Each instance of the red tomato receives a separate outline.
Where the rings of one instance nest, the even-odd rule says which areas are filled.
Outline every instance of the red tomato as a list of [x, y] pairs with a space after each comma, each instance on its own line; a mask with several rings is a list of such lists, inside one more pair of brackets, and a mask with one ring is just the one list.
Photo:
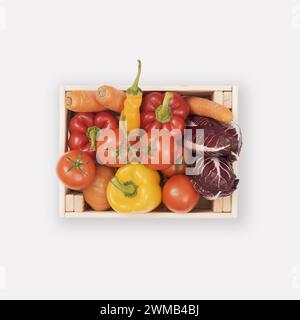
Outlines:
[[67, 152], [59, 159], [57, 166], [57, 174], [61, 181], [69, 188], [75, 190], [80, 190], [84, 189], [89, 186], [92, 182], [94, 178], [95, 174], [95, 165], [93, 159], [85, 153], [80, 151], [74, 150], [73, 151]]
[[165, 206], [171, 211], [181, 213], [186, 213], [192, 210], [197, 204], [200, 198], [199, 194], [193, 187], [188, 177], [184, 175], [175, 175], [168, 180], [165, 184], [163, 188], [162, 196], [162, 200]]

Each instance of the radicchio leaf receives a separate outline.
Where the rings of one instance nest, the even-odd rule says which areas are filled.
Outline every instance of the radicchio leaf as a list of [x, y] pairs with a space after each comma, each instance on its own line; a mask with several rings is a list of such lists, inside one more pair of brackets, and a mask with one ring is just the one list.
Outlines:
[[[190, 149], [195, 150], [204, 151], [205, 156], [210, 157], [228, 157], [231, 161], [237, 160], [239, 154], [241, 149], [242, 144], [242, 140], [241, 131], [237, 124], [233, 123], [229, 124], [222, 123], [210, 118], [199, 116], [193, 116], [187, 119], [187, 125], [186, 129], [192, 129], [192, 135], [191, 139], [186, 138], [185, 142], [185, 146]], [[204, 146], [196, 143], [197, 141], [201, 141], [201, 139], [197, 139], [197, 129], [204, 129]]]
[[200, 193], [203, 197], [209, 200], [213, 200], [221, 197], [225, 197], [231, 195], [237, 187], [239, 181], [234, 173], [233, 169], [232, 164], [228, 159], [224, 158], [214, 158], [216, 157], [202, 159], [204, 158], [197, 158], [196, 164], [199, 174], [190, 176], [190, 179], [196, 191]]

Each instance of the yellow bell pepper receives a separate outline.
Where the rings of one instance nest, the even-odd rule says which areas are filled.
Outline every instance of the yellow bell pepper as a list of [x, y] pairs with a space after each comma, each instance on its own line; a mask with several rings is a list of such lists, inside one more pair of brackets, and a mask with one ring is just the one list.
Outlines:
[[151, 169], [141, 164], [127, 164], [117, 170], [115, 177], [108, 184], [106, 193], [108, 201], [113, 210], [122, 213], [145, 213], [153, 210], [161, 203], [162, 195], [160, 184], [160, 177], [157, 171]]
[[[142, 103], [142, 92], [138, 85], [139, 80], [141, 72], [141, 62], [142, 61], [138, 60], [138, 72], [135, 80], [132, 86], [127, 90], [126, 94], [126, 98], [124, 102], [124, 107], [121, 113], [120, 120], [121, 121], [126, 121], [127, 128], [127, 132], [130, 132], [131, 130], [140, 128], [140, 107]], [[120, 126], [122, 128], [121, 123]]]

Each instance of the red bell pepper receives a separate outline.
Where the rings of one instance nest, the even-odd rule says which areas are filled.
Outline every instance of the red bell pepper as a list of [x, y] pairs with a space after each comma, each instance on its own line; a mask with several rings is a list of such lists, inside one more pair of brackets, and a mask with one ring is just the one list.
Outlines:
[[154, 129], [166, 129], [170, 131], [173, 129], [179, 129], [183, 133], [185, 126], [185, 120], [189, 113], [189, 106], [181, 95], [177, 93], [173, 92], [166, 92], [165, 94], [158, 92], [152, 92], [147, 94], [143, 100], [141, 116], [141, 128], [147, 131]]
[[68, 143], [70, 149], [85, 152], [93, 158], [95, 158], [96, 154], [96, 139], [97, 135], [100, 130], [105, 128], [114, 129], [118, 127], [118, 123], [116, 119], [112, 114], [108, 112], [103, 111], [95, 114], [94, 113], [82, 112], [77, 113], [70, 121], [69, 126], [70, 135]]

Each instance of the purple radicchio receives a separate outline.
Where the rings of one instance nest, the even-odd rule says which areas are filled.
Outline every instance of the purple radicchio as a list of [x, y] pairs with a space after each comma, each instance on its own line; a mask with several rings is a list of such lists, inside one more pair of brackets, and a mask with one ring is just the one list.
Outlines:
[[[242, 140], [241, 131], [238, 125], [234, 123], [228, 124], [222, 123], [210, 118], [199, 116], [193, 116], [188, 118], [187, 123], [186, 129], [192, 130], [192, 134], [185, 137], [185, 147], [194, 151], [200, 151], [204, 152], [205, 156], [210, 157], [227, 157], [232, 161], [238, 160], [237, 159], [241, 149], [242, 144]], [[198, 139], [197, 135], [202, 134], [204, 130], [204, 145], [199, 143], [198, 141], [203, 141], [203, 139]], [[203, 130], [196, 130], [198, 129], [203, 129]]]
[[195, 164], [198, 170], [197, 170], [199, 174], [189, 176], [190, 179], [196, 191], [200, 193], [203, 197], [209, 200], [213, 200], [221, 197], [225, 197], [231, 195], [237, 187], [239, 181], [234, 173], [233, 169], [232, 164], [228, 159], [224, 158], [205, 158], [203, 162], [203, 157], [198, 158]]

